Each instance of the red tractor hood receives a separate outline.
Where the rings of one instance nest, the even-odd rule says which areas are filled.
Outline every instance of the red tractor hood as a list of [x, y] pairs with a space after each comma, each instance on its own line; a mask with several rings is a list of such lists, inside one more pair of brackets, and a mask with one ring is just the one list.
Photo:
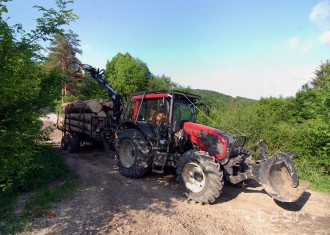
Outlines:
[[210, 156], [220, 159], [226, 158], [229, 154], [229, 147], [233, 140], [231, 136], [226, 133], [211, 127], [206, 126], [199, 124], [191, 122], [185, 122], [183, 125], [183, 129], [189, 136], [192, 142], [196, 144], [202, 151], [208, 152]]

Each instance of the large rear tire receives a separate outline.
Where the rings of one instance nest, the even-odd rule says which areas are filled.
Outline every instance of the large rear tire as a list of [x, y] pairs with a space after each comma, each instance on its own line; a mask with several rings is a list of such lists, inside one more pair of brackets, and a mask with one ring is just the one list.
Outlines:
[[135, 129], [125, 129], [121, 131], [118, 137], [117, 148], [117, 156], [118, 166], [121, 173], [123, 175], [130, 178], [138, 178], [142, 177], [151, 169], [152, 161], [152, 156], [150, 150], [150, 146], [145, 136], [139, 131]]
[[178, 162], [177, 173], [178, 180], [181, 186], [184, 190], [189, 200], [192, 200], [196, 202], [203, 203], [207, 204], [212, 203], [221, 195], [224, 183], [222, 170], [220, 169], [220, 165], [204, 152], [200, 151], [188, 151], [181, 156]]

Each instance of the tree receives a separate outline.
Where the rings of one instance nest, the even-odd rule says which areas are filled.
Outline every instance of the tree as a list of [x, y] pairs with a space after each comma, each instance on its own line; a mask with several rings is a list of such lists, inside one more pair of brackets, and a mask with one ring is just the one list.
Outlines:
[[95, 99], [103, 98], [108, 99], [109, 97], [108, 93], [100, 86], [100, 84], [87, 73], [83, 81], [83, 84], [80, 90], [80, 95], [78, 96], [80, 100], [84, 100]]
[[107, 80], [116, 91], [126, 100], [128, 100], [130, 94], [139, 91], [146, 90], [148, 86], [149, 81], [152, 76], [146, 64], [142, 61], [136, 58], [134, 58], [128, 53], [124, 54], [119, 53], [114, 57], [113, 57], [111, 61], [107, 61], [105, 73]]
[[160, 76], [152, 76], [149, 81], [148, 88], [148, 90], [152, 91], [159, 90], [169, 90], [173, 89], [177, 87], [177, 84], [173, 82], [172, 82], [171, 78], [164, 75]]
[[76, 34], [70, 29], [67, 34], [58, 33], [54, 35], [54, 39], [51, 43], [51, 46], [48, 48], [50, 52], [49, 53], [47, 62], [45, 66], [49, 69], [59, 68], [62, 72], [64, 77], [65, 77], [65, 81], [62, 90], [62, 104], [63, 104], [68, 92], [71, 94], [77, 93], [77, 89], [79, 81], [76, 76], [76, 71], [78, 67], [81, 62], [76, 56], [78, 54], [82, 54], [82, 50], [80, 48], [80, 41], [77, 34]]
[[330, 61], [328, 60], [325, 61], [327, 62], [322, 63], [316, 70], [314, 74], [315, 74], [315, 78], [311, 81], [312, 87], [316, 89], [321, 89], [329, 83], [330, 77], [329, 79], [330, 73]]
[[38, 109], [46, 104], [40, 100], [42, 88], [45, 94], [52, 94], [51, 90], [55, 86], [41, 86], [42, 81], [56, 75], [45, 71], [41, 60], [43, 55], [40, 52], [41, 47], [38, 43], [39, 39], [47, 40], [54, 33], [58, 33], [62, 31], [60, 27], [77, 18], [72, 11], [67, 9], [67, 3], [73, 2], [69, 0], [56, 0], [58, 10], [52, 9], [46, 9], [42, 7], [36, 7], [43, 13], [42, 17], [37, 19], [37, 24], [36, 29], [26, 34], [24, 32], [21, 25], [11, 26], [4, 20], [3, 15], [9, 11], [4, 3], [9, 1], [1, 1], [0, 6], [0, 111], [0, 190], [25, 188], [28, 181], [28, 173], [39, 167], [33, 161], [36, 152], [35, 141], [38, 135], [40, 125], [37, 120], [39, 114]]

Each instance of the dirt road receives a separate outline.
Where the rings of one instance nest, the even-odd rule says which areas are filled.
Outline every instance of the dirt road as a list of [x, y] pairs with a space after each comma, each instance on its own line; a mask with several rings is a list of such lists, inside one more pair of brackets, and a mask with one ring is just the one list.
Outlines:
[[[42, 218], [35, 221], [28, 234], [199, 234], [273, 234], [330, 234], [330, 194], [308, 190], [297, 203], [289, 204], [276, 202], [272, 199], [258, 186], [244, 188], [237, 186], [225, 185], [224, 192], [214, 205], [202, 205], [188, 202], [179, 189], [173, 171], [163, 175], [152, 174], [140, 179], [128, 179], [119, 174], [114, 158], [105, 155], [104, 151], [86, 148], [79, 153], [71, 154], [66, 151], [63, 152], [70, 168], [76, 172], [77, 178], [78, 190], [75, 194], [74, 198], [58, 204], [54, 211], [56, 215], [55, 219]], [[51, 136], [55, 141], [59, 140], [60, 134], [54, 132]]]
[[243, 188], [225, 185], [224, 193], [214, 205], [201, 205], [188, 202], [178, 189], [174, 173], [159, 175], [152, 174], [140, 179], [128, 179], [120, 175], [113, 158], [106, 156], [105, 152], [93, 149], [87, 149], [77, 154], [71, 154], [64, 152], [68, 164], [77, 174], [79, 188], [73, 199], [62, 202], [53, 210], [56, 214], [56, 219], [47, 219], [43, 218], [35, 222], [28, 234], [209, 234], [236, 233], [240, 234], [309, 233], [330, 234], [330, 194], [309, 191], [295, 204], [285, 204], [277, 203], [273, 200], [258, 187]]

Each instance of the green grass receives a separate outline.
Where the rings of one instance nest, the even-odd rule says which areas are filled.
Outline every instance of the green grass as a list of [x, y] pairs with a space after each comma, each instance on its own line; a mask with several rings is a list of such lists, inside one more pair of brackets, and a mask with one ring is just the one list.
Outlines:
[[16, 216], [13, 211], [14, 211], [14, 205], [16, 204], [17, 198], [17, 194], [13, 192], [7, 192], [3, 193], [0, 193], [0, 233], [8, 234], [9, 231], [13, 231], [16, 230], [17, 222], [16, 224], [17, 219]]
[[49, 187], [51, 186], [41, 188], [34, 197], [27, 201], [24, 208], [27, 213], [36, 212], [36, 211], [48, 209], [52, 207], [54, 203], [60, 202], [61, 201], [71, 196], [72, 198], [75, 187], [75, 185], [72, 180], [68, 179], [63, 183], [55, 186]]
[[42, 216], [44, 210], [51, 209], [54, 205], [56, 203], [73, 196], [75, 190], [74, 177], [67, 167], [64, 160], [63, 156], [57, 151], [48, 146], [48, 147], [43, 146], [38, 154], [35, 156], [34, 163], [40, 165], [37, 169], [27, 175], [26, 183], [20, 188], [26, 191], [34, 190], [30, 198], [24, 203], [22, 212], [19, 214], [15, 213], [20, 193], [19, 191], [10, 191], [0, 192], [0, 234], [15, 234], [26, 230], [30, 225], [33, 218]]
[[312, 165], [307, 161], [301, 161], [296, 164], [298, 172], [299, 178], [300, 179], [306, 180], [310, 182], [311, 184], [310, 188], [314, 190], [326, 192], [330, 193], [330, 177], [327, 173], [322, 171], [318, 168], [313, 165]]

